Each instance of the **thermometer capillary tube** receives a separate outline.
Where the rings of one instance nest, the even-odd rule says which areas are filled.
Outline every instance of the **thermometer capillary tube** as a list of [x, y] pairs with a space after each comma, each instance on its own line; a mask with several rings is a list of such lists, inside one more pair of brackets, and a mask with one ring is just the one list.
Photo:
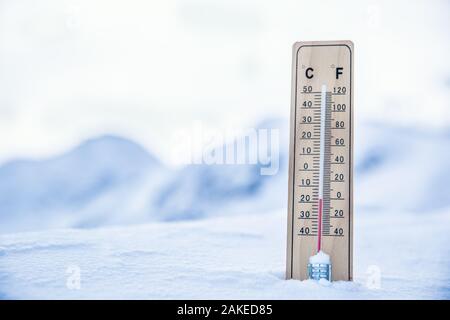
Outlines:
[[319, 185], [318, 208], [318, 233], [317, 254], [309, 258], [309, 262], [307, 266], [308, 276], [311, 279], [317, 280], [324, 279], [331, 281], [331, 261], [329, 255], [322, 251], [322, 230], [324, 183], [324, 178], [325, 172], [324, 168], [325, 162], [325, 142], [326, 118], [327, 112], [326, 108], [327, 104], [327, 89], [326, 85], [322, 85], [321, 90], [321, 107], [320, 114], [321, 112], [320, 129], [320, 148], [319, 171]]
[[321, 252], [322, 238], [322, 225], [323, 207], [324, 181], [325, 145], [326, 115], [327, 95], [326, 97], [327, 86], [322, 84], [321, 91], [321, 113], [320, 120], [320, 149], [319, 172], [319, 184], [318, 207], [318, 245], [317, 252]]

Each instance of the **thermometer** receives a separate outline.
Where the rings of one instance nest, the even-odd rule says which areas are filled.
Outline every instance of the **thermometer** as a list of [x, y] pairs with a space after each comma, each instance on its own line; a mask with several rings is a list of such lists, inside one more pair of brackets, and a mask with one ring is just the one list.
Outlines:
[[300, 42], [295, 44], [293, 50], [292, 92], [291, 107], [288, 206], [287, 279], [303, 279], [352, 280], [353, 212], [352, 181], [353, 151], [353, 43], [349, 41], [320, 41], [318, 42]]

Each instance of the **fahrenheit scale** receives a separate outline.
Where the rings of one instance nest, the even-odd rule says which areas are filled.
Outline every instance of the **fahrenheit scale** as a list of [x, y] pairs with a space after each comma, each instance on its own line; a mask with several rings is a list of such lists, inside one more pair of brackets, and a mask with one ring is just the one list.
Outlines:
[[287, 279], [303, 279], [352, 280], [353, 212], [352, 186], [353, 148], [353, 43], [349, 41], [319, 41], [317, 42], [297, 42], [293, 48], [292, 95], [291, 104], [289, 177], [287, 263]]

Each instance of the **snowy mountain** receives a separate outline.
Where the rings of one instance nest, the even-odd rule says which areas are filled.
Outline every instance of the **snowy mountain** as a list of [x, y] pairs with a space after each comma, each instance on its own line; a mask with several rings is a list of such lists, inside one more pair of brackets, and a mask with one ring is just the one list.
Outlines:
[[[104, 136], [89, 140], [67, 153], [53, 158], [41, 160], [19, 160], [10, 162], [0, 167], [0, 231], [7, 232], [22, 230], [30, 230], [58, 226], [92, 226], [104, 224], [113, 218], [112, 216], [101, 218], [98, 213], [108, 203], [107, 210], [113, 210], [119, 204], [129, 199], [111, 199], [111, 196], [120, 191], [125, 195], [127, 190], [142, 182], [151, 171], [161, 170], [162, 166], [157, 160], [138, 145], [126, 139], [114, 136]], [[104, 198], [108, 195], [109, 201]]]
[[440, 209], [450, 206], [450, 186], [448, 182], [450, 178], [450, 130], [431, 130], [395, 127], [377, 124], [366, 124], [359, 127], [355, 136], [356, 141], [355, 168], [356, 174], [355, 189], [355, 200], [358, 205], [370, 208], [379, 208], [402, 209], [425, 213], [435, 209]]
[[[285, 119], [269, 119], [260, 123], [255, 129], [277, 129], [281, 139], [281, 146], [273, 156], [277, 163], [275, 175], [261, 176], [261, 169], [270, 167], [272, 159], [265, 163], [245, 164], [207, 165], [208, 164], [189, 165], [176, 171], [167, 169], [145, 150], [130, 140], [113, 136], [105, 136], [87, 141], [68, 153], [53, 158], [33, 161], [23, 160], [10, 162], [0, 167], [0, 232], [11, 232], [61, 227], [91, 228], [104, 225], [140, 223], [152, 220], [182, 220], [242, 212], [248, 210], [266, 211], [284, 206], [286, 201], [285, 190], [287, 183], [287, 128]], [[262, 152], [270, 157], [270, 145], [256, 145], [248, 144], [245, 149], [258, 148], [257, 152]], [[236, 141], [242, 141], [245, 137], [239, 137]]]
[[[183, 168], [169, 180], [167, 184], [161, 191], [157, 203], [159, 217], [163, 220], [175, 220], [234, 214], [249, 211], [266, 211], [284, 207], [286, 203], [288, 154], [288, 124], [287, 119], [274, 118], [262, 121], [254, 128], [258, 134], [257, 143], [246, 145], [247, 154], [253, 153], [267, 156], [266, 160], [259, 158], [256, 164], [240, 164], [232, 163], [221, 165], [189, 165]], [[227, 147], [235, 147], [240, 143], [246, 144], [246, 135], [237, 138], [228, 145], [218, 146], [215, 150], [220, 147], [222, 153], [227, 153]], [[271, 144], [262, 143], [268, 135], [277, 140], [277, 149]], [[274, 174], [266, 175], [262, 174], [264, 168], [272, 168]], [[278, 130], [274, 134], [272, 130]]]
[[[433, 130], [397, 127], [379, 123], [362, 123], [355, 128], [354, 198], [357, 209], [377, 209], [390, 210], [395, 209], [416, 212], [431, 212], [432, 210], [450, 207], [450, 184], [447, 183], [450, 178], [450, 130]], [[260, 176], [261, 165], [211, 165], [194, 165], [188, 166], [179, 171], [162, 191], [158, 199], [159, 214], [163, 220], [187, 219], [243, 212], [250, 210], [259, 212], [285, 207], [287, 198], [288, 126], [288, 119], [272, 119], [261, 123], [257, 128], [275, 128], [280, 130], [280, 157], [278, 174], [271, 176]]]
[[[285, 208], [287, 199], [288, 119], [268, 119], [258, 124], [257, 129], [277, 129], [281, 146], [271, 154], [274, 158], [265, 163], [212, 165], [202, 164], [192, 164], [178, 170], [168, 170], [145, 150], [133, 142], [120, 137], [106, 136], [87, 141], [68, 153], [50, 159], [31, 161], [23, 160], [10, 162], [0, 168], [0, 233], [62, 227], [90, 228], [107, 225], [119, 225], [158, 221], [188, 220], [214, 216], [231, 215], [249, 212], [264, 212]], [[392, 127], [380, 124], [361, 124], [355, 131], [355, 202], [357, 210], [392, 209], [426, 212], [450, 206], [450, 187], [447, 182], [450, 177], [450, 133], [446, 131], [431, 131]], [[278, 158], [275, 175], [261, 175], [261, 169], [269, 166]], [[272, 146], [258, 148], [263, 154], [270, 155]], [[246, 150], [250, 152], [256, 146], [249, 144]], [[241, 141], [246, 137], [239, 137], [233, 143]]]

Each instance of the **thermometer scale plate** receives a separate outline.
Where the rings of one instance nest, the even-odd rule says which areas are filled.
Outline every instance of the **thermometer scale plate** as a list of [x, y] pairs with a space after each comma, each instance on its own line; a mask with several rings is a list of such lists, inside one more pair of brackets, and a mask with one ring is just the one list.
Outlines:
[[330, 256], [332, 268], [332, 280], [352, 280], [353, 212], [352, 178], [353, 154], [353, 46], [352, 41], [320, 41], [318, 42], [297, 42], [293, 48], [292, 94], [291, 105], [288, 214], [287, 269], [287, 278], [303, 280], [308, 278], [307, 266], [309, 258], [321, 250]]

